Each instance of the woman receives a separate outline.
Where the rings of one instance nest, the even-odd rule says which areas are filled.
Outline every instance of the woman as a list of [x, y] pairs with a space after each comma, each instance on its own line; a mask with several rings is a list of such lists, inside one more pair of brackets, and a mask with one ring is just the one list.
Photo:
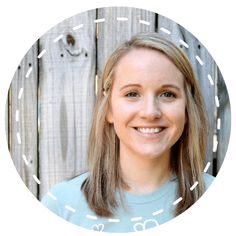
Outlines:
[[171, 42], [161, 37], [156, 33], [145, 33], [134, 36], [130, 41], [124, 43], [111, 55], [106, 64], [99, 86], [88, 146], [88, 162], [89, 172], [54, 187], [42, 200], [43, 204], [60, 216], [69, 221], [86, 228], [100, 231], [113, 232], [125, 232], [138, 231], [157, 226], [169, 220], [183, 212], [199, 199], [211, 182], [213, 178], [209, 175], [203, 173], [207, 134], [207, 122], [203, 99], [196, 79], [189, 61], [183, 52]]

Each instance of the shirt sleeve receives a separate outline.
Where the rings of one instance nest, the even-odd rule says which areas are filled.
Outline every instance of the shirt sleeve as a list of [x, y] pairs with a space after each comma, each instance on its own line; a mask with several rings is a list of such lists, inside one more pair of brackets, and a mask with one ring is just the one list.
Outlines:
[[211, 175], [206, 173], [205, 175], [204, 173], [205, 186], [207, 190], [210, 185], [211, 185], [215, 178]]
[[60, 195], [62, 184], [55, 186], [48, 191], [43, 197], [41, 200], [41, 203], [47, 208], [51, 211], [58, 215], [58, 216], [62, 216], [62, 209], [61, 205], [62, 205], [60, 201], [62, 200]]

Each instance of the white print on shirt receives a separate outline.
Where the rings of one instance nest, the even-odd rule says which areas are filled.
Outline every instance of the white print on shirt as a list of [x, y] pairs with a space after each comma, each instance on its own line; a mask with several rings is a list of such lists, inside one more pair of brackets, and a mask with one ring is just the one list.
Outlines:
[[95, 224], [92, 226], [92, 230], [97, 231], [98, 231], [102, 232], [104, 229], [104, 224]]
[[146, 229], [158, 226], [160, 224], [154, 219], [149, 219], [145, 220], [142, 224], [141, 222], [137, 223], [136, 222], [133, 226], [134, 231], [136, 232], [146, 230]]

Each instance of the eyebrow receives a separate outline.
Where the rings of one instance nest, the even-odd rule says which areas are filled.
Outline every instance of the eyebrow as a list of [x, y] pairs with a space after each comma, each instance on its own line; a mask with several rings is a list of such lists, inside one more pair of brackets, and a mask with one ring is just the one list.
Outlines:
[[173, 84], [167, 84], [160, 87], [165, 88], [170, 88], [168, 87], [173, 88], [179, 91], [181, 90], [180, 87], [177, 86]]
[[139, 84], [129, 84], [122, 86], [120, 89], [120, 91], [128, 87], [141, 87], [141, 85]]
[[[178, 86], [171, 84], [165, 84], [160, 87], [162, 88], [173, 88], [179, 91], [181, 90]], [[122, 86], [120, 89], [120, 91], [128, 87], [143, 87], [139, 84], [129, 84]]]

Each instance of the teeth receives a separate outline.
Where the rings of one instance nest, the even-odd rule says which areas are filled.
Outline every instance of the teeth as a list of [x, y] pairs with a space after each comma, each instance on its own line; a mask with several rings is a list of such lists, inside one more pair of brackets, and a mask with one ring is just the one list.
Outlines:
[[138, 128], [138, 132], [139, 131], [142, 133], [150, 133], [150, 134], [154, 133], [158, 133], [162, 131], [164, 129], [162, 128]]

